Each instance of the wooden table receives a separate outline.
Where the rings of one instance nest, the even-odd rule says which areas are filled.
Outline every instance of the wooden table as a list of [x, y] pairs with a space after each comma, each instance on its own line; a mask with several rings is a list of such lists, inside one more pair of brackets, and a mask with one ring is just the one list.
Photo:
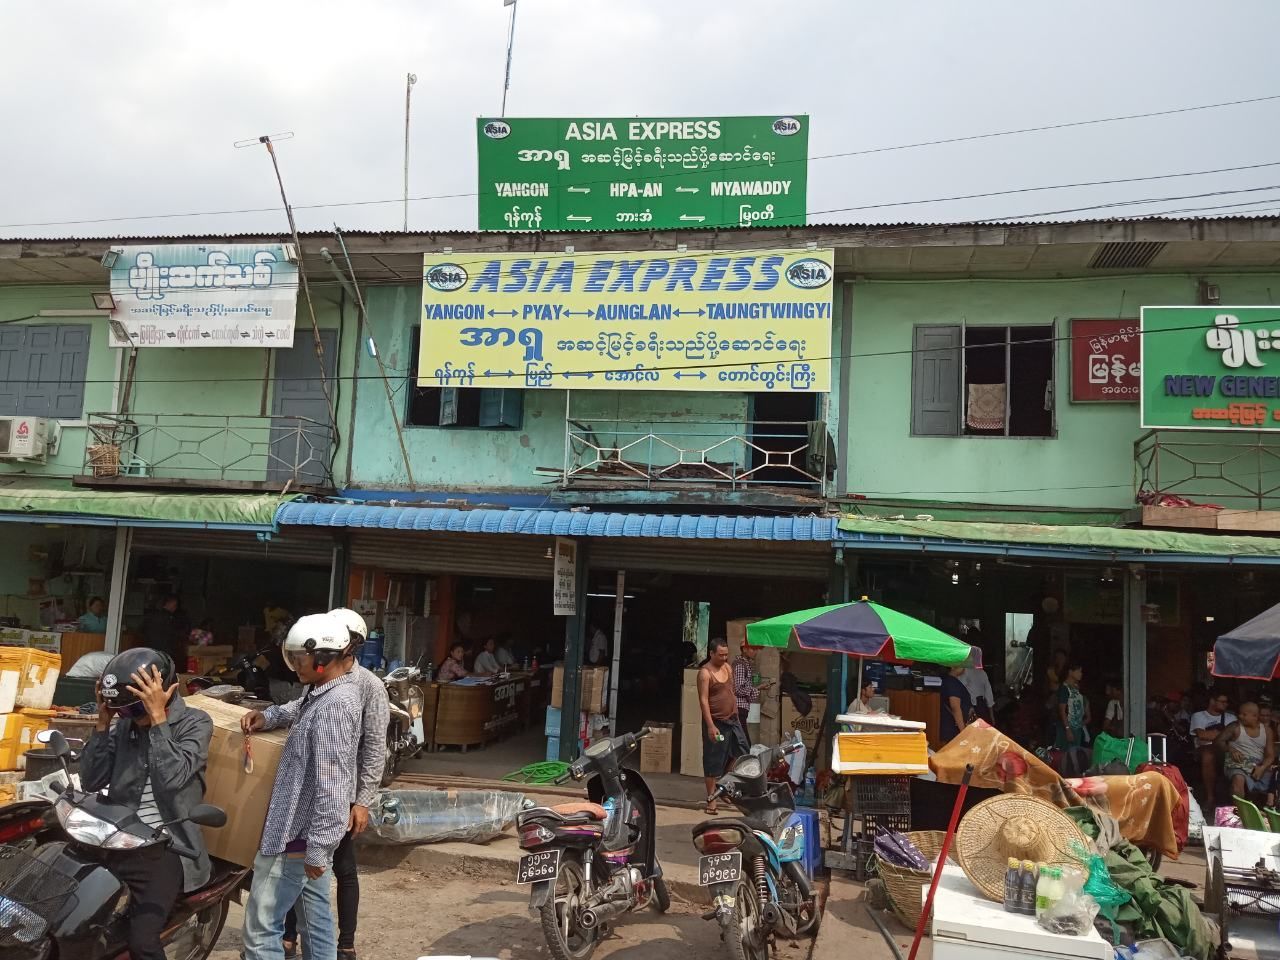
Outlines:
[[464, 751], [471, 746], [484, 745], [527, 725], [530, 676], [523, 674], [513, 674], [509, 679], [484, 684], [432, 683], [426, 694], [424, 724], [429, 749], [434, 750], [441, 746], [460, 746]]

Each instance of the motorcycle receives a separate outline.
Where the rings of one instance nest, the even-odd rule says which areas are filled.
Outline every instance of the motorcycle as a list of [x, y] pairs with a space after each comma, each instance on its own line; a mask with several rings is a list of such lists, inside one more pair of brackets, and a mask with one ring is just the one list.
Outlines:
[[212, 687], [222, 685], [240, 686], [250, 698], [271, 701], [270, 682], [271, 654], [278, 648], [269, 646], [249, 654], [243, 654], [230, 661], [227, 665], [216, 669], [209, 674], [189, 677], [186, 686], [186, 693], [197, 694]]
[[[143, 823], [132, 808], [109, 802], [104, 796], [64, 786], [53, 808], [65, 838], [26, 849], [0, 844], [0, 903], [5, 907], [0, 928], [0, 955], [9, 960], [108, 960], [127, 955], [129, 889], [110, 871], [112, 856], [162, 845], [188, 860], [197, 856], [164, 827], [154, 828]], [[246, 886], [250, 870], [214, 859], [212, 876], [204, 888], [181, 895], [160, 938], [172, 960], [205, 960], [215, 947], [226, 919], [232, 894]], [[227, 822], [223, 810], [204, 804], [195, 807], [186, 821], [202, 826], [221, 827]], [[63, 736], [55, 731], [48, 735], [48, 746], [64, 760], [70, 750]]]
[[714, 817], [693, 828], [693, 843], [699, 854], [699, 883], [709, 889], [714, 906], [703, 918], [718, 920], [722, 939], [731, 942], [736, 960], [767, 960], [772, 939], [795, 939], [816, 933], [821, 920], [811, 878], [803, 865], [805, 846], [804, 823], [795, 813], [794, 793], [789, 779], [779, 782], [770, 778], [770, 771], [804, 744], [789, 742], [772, 748], [757, 744], [750, 753], [737, 759], [719, 781], [712, 799], [727, 798], [741, 811], [741, 817]]
[[656, 854], [656, 810], [653, 795], [639, 773], [622, 765], [651, 731], [644, 727], [640, 732], [594, 742], [557, 782], [587, 780], [588, 802], [527, 809], [516, 819], [520, 846], [524, 853], [517, 867], [517, 884], [531, 886], [530, 911], [538, 915], [553, 960], [587, 960], [618, 916], [650, 906], [664, 913], [670, 908], [670, 896]]
[[399, 771], [402, 762], [417, 755], [424, 745], [423, 715], [425, 698], [421, 684], [422, 674], [417, 666], [409, 667], [397, 667], [384, 678], [390, 709], [390, 716], [387, 734], [386, 760], [381, 784], [384, 788], [392, 783]]

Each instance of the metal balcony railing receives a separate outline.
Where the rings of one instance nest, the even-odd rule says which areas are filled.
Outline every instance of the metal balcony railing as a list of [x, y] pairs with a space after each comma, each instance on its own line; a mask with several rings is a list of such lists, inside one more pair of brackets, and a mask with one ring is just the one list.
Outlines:
[[734, 488], [756, 486], [821, 487], [834, 465], [834, 449], [823, 421], [755, 422], [704, 421], [654, 422], [591, 419], [590, 423], [572, 419], [566, 421], [564, 485], [591, 481], [641, 484], [648, 488], [668, 484], [716, 484]]
[[1162, 496], [1178, 497], [1202, 504], [1211, 503], [1226, 507], [1263, 510], [1280, 510], [1280, 436], [1262, 431], [1200, 432], [1152, 430], [1142, 435], [1134, 444], [1136, 494], [1140, 502], [1150, 502]]
[[114, 485], [159, 485], [166, 481], [181, 485], [249, 489], [262, 489], [333, 486], [329, 463], [334, 438], [331, 426], [302, 417], [187, 414], [131, 414], [89, 413], [87, 417], [89, 428], [83, 463], [84, 482]]

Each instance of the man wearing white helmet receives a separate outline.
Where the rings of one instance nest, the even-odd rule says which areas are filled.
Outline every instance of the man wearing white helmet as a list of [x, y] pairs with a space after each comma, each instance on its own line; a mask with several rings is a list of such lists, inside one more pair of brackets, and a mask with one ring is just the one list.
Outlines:
[[263, 713], [249, 713], [242, 722], [246, 732], [275, 729], [292, 720], [290, 732], [280, 758], [245, 911], [243, 941], [246, 960], [283, 960], [284, 917], [296, 902], [305, 935], [308, 960], [337, 960], [333, 918], [329, 902], [333, 855], [348, 829], [356, 786], [351, 772], [355, 769], [363, 711], [359, 690], [344, 660], [352, 642], [345, 623], [326, 613], [301, 617], [290, 630], [281, 649], [286, 662], [307, 687], [302, 699], [284, 707], [272, 706]]
[[[367, 626], [363, 617], [350, 608], [336, 608], [329, 615], [344, 623], [351, 642], [341, 662], [355, 679], [362, 700], [362, 722], [356, 774], [356, 791], [347, 832], [334, 854], [333, 869], [337, 890], [338, 935], [337, 954], [339, 960], [355, 960], [354, 944], [357, 925], [360, 892], [355, 851], [355, 837], [367, 828], [370, 807], [379, 789], [386, 757], [386, 740], [389, 721], [389, 702], [383, 681], [356, 661], [358, 649], [367, 637]], [[292, 909], [286, 917], [283, 944], [285, 958], [295, 957], [297, 948], [297, 913]], [[281, 708], [281, 713], [293, 717], [301, 700]]]

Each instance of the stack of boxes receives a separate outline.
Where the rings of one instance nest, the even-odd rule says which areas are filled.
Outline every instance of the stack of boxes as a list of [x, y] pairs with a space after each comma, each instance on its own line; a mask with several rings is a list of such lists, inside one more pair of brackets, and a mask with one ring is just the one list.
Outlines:
[[35, 735], [49, 727], [49, 719], [56, 713], [51, 708], [61, 665], [61, 655], [32, 647], [0, 647], [0, 771], [22, 770], [25, 765], [25, 751], [40, 747]]
[[[602, 736], [608, 728], [608, 667], [583, 666], [580, 675], [580, 691], [579, 754], [594, 740]], [[563, 697], [564, 665], [556, 665], [553, 671], [551, 701], [547, 711], [544, 731], [547, 737], [546, 759], [550, 761], [559, 760]]]

